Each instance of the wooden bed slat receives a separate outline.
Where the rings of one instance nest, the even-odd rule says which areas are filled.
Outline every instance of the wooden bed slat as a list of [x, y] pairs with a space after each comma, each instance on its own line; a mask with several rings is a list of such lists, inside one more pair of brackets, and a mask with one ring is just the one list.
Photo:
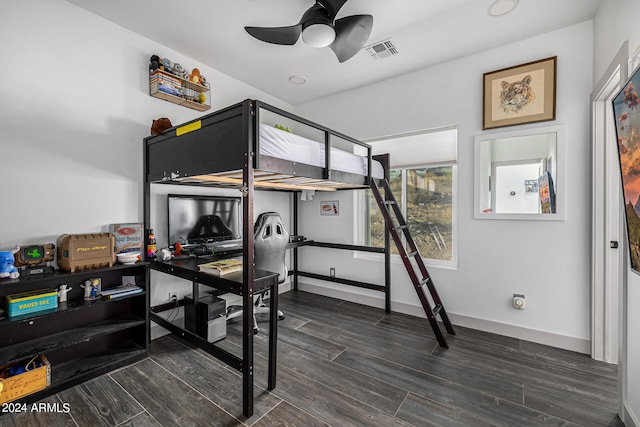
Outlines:
[[[308, 190], [331, 191], [337, 191], [333, 188], [321, 187], [315, 186], [299, 185], [276, 182], [254, 181], [254, 186], [259, 187], [288, 190]], [[195, 176], [189, 177], [189, 182], [208, 181], [233, 184], [240, 186], [244, 185], [243, 184], [241, 179], [227, 177], [223, 176], [205, 175], [199, 175]]]

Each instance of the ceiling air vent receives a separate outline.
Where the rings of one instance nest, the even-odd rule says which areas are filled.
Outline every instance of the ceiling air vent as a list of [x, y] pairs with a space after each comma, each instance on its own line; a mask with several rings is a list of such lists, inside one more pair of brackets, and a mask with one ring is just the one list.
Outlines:
[[397, 48], [390, 39], [386, 39], [386, 40], [376, 43], [364, 48], [371, 58], [378, 60], [386, 58], [395, 55], [399, 53]]

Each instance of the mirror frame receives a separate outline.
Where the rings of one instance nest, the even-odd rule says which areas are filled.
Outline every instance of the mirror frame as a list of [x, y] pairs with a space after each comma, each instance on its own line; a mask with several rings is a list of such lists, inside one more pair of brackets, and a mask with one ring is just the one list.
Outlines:
[[[567, 192], [565, 185], [565, 177], [567, 165], [565, 159], [565, 144], [566, 132], [563, 125], [558, 125], [554, 126], [540, 127], [531, 128], [515, 131], [496, 133], [488, 133], [476, 136], [474, 139], [474, 219], [522, 220], [537, 220], [535, 221], [561, 220], [565, 220], [565, 203]], [[500, 139], [545, 134], [547, 133], [556, 133], [556, 182], [554, 182], [556, 193], [556, 213], [551, 214], [517, 213], [494, 213], [496, 212], [485, 213], [481, 212], [480, 201], [480, 186], [481, 182], [480, 171], [480, 147], [482, 142]]]

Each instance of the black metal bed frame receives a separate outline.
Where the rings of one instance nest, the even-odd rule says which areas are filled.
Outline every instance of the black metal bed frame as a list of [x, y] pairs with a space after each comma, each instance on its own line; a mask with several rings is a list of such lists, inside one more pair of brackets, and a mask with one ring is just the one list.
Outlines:
[[[185, 178], [229, 171], [242, 171], [242, 182], [239, 187], [243, 198], [243, 269], [241, 282], [231, 282], [221, 278], [204, 278], [188, 267], [154, 261], [149, 264], [152, 269], [192, 280], [195, 293], [199, 283], [220, 288], [241, 295], [243, 299], [243, 344], [242, 359], [227, 353], [186, 330], [178, 328], [157, 315], [163, 307], [150, 307], [150, 318], [171, 331], [180, 335], [243, 374], [243, 414], [249, 418], [253, 413], [253, 299], [256, 281], [254, 269], [246, 267], [254, 264], [253, 224], [254, 220], [254, 170], [263, 170], [299, 177], [327, 180], [352, 186], [338, 189], [369, 189], [372, 162], [371, 147], [362, 142], [257, 100], [245, 100], [239, 103], [170, 129], [158, 135], [145, 138], [143, 158], [144, 187], [143, 191], [144, 229], [150, 229], [150, 213], [151, 183], [180, 184]], [[298, 290], [298, 277], [301, 276], [385, 292], [385, 310], [390, 313], [390, 232], [385, 228], [385, 248], [318, 242], [309, 242], [291, 245], [293, 253], [293, 288]], [[324, 132], [325, 167], [317, 167], [261, 155], [258, 129], [261, 108]], [[305, 245], [335, 249], [385, 253], [385, 269], [384, 286], [310, 273], [298, 270], [298, 248]], [[363, 176], [331, 169], [331, 135], [367, 149], [367, 175]], [[269, 376], [268, 389], [275, 389], [277, 322], [272, 314], [270, 321]], [[297, 192], [293, 191], [293, 235], [298, 234], [298, 211]], [[261, 276], [262, 287], [273, 286], [272, 303], [277, 304], [277, 283], [273, 284], [268, 277]], [[388, 154], [375, 158], [382, 162], [386, 180], [389, 173]], [[203, 181], [202, 185], [214, 187], [225, 186]], [[200, 185], [191, 181], [188, 185]]]

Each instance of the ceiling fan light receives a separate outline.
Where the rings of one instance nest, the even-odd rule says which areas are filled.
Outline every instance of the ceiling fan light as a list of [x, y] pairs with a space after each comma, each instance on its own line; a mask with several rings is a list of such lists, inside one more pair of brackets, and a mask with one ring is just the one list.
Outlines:
[[314, 23], [305, 27], [302, 32], [302, 38], [305, 44], [311, 47], [320, 48], [329, 46], [335, 39], [336, 34], [333, 27], [325, 23]]

